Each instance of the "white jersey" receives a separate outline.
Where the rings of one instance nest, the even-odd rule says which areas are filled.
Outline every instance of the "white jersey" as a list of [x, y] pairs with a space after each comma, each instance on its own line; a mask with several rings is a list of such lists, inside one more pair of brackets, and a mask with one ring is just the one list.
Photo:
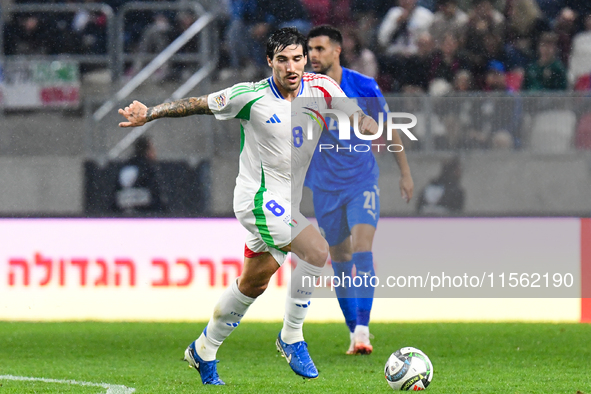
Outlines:
[[264, 192], [268, 191], [290, 203], [295, 211], [299, 210], [305, 175], [321, 133], [321, 122], [311, 122], [312, 128], [307, 127], [312, 109], [319, 110], [330, 108], [339, 110], [350, 116], [360, 109], [354, 100], [349, 100], [335, 81], [327, 76], [309, 73], [304, 73], [298, 98], [291, 102], [284, 99], [278, 89], [272, 77], [253, 83], [240, 83], [218, 92], [210, 94], [208, 98], [208, 106], [218, 120], [224, 120], [236, 118], [240, 119], [241, 131], [240, 163], [234, 196], [234, 211], [236, 212], [254, 208], [263, 202], [254, 200]]

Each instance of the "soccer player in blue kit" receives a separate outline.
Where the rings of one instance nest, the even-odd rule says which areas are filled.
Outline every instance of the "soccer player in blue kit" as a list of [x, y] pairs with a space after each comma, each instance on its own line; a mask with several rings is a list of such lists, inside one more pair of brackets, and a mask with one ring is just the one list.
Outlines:
[[[321, 233], [327, 240], [335, 276], [352, 277], [352, 270], [354, 265], [358, 276], [374, 276], [372, 245], [380, 210], [378, 181], [379, 168], [372, 152], [357, 152], [350, 147], [360, 144], [368, 144], [352, 133], [350, 141], [338, 140], [338, 125], [332, 118], [328, 125], [329, 130], [322, 133], [318, 146], [339, 146], [339, 150], [333, 149], [316, 150], [307, 173], [305, 185], [312, 190], [315, 213]], [[328, 25], [314, 27], [308, 34], [308, 50], [311, 63], [314, 72], [329, 76], [337, 82], [348, 97], [367, 97], [366, 101], [358, 99], [358, 104], [368, 115], [377, 120], [379, 112], [388, 113], [388, 106], [375, 80], [355, 71], [342, 67], [339, 60], [342, 44], [342, 36], [339, 30]], [[373, 351], [368, 328], [373, 301], [374, 287], [336, 287], [336, 294], [350, 332], [351, 344], [346, 354], [369, 354]], [[414, 185], [404, 150], [394, 153], [401, 176], [399, 184], [403, 199], [407, 202], [412, 198]], [[398, 133], [394, 131], [391, 143], [403, 146]]]

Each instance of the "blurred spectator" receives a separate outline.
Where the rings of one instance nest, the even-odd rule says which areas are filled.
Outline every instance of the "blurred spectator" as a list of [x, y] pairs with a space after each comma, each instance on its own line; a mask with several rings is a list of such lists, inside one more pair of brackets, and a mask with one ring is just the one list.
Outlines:
[[417, 43], [419, 35], [429, 29], [433, 20], [433, 13], [427, 9], [416, 4], [417, 0], [399, 0], [399, 6], [393, 7], [389, 10], [379, 28], [378, 35], [378, 42], [386, 57], [403, 56], [405, 57], [416, 54], [418, 50]]
[[[577, 15], [571, 8], [564, 8], [556, 20], [554, 26], [554, 31], [558, 37], [558, 56], [564, 65], [568, 65], [572, 47], [572, 41], [574, 36], [578, 30]], [[537, 43], [539, 37], [536, 37], [535, 43]], [[537, 48], [537, 44], [536, 46], [533, 48]]]
[[559, 15], [562, 9], [566, 7], [566, 0], [536, 0], [539, 7], [544, 16], [548, 21], [553, 22], [555, 18]]
[[[82, 9], [75, 14], [72, 23], [72, 28], [80, 37], [81, 45], [80, 52], [84, 54], [103, 54], [107, 52], [106, 43], [106, 38], [107, 34], [106, 30], [107, 18], [102, 12], [89, 11]], [[95, 3], [91, 0], [86, 0], [85, 3]]]
[[[171, 41], [175, 39], [183, 33], [196, 22], [197, 17], [193, 12], [185, 11], [181, 11], [176, 14], [172, 28], [172, 34]], [[186, 80], [196, 71], [195, 67], [198, 63], [197, 57], [195, 57], [194, 61], [189, 62], [173, 61], [171, 67], [172, 69], [168, 77], [170, 80]], [[199, 42], [200, 36], [194, 37], [181, 48], [178, 53], [181, 54], [197, 54], [199, 51]]]
[[551, 30], [551, 28], [544, 18], [535, 0], [508, 0], [505, 9], [506, 20], [505, 33], [506, 50], [507, 50], [509, 59], [506, 65], [510, 71], [515, 68], [520, 68], [525, 69], [530, 62], [535, 58], [535, 50], [539, 37], [542, 32]]
[[465, 192], [460, 183], [462, 174], [462, 169], [460, 160], [457, 156], [443, 161], [440, 172], [437, 178], [432, 179], [421, 192], [418, 199], [416, 209], [418, 214], [437, 215], [457, 214], [463, 211], [465, 202]]
[[523, 90], [531, 91], [554, 90], [565, 90], [567, 87], [566, 71], [562, 63], [556, 56], [557, 48], [556, 49], [557, 38], [555, 33], [544, 33], [541, 37], [538, 46], [539, 57], [536, 61], [530, 64], [526, 71], [523, 84]]
[[434, 40], [436, 48], [441, 48], [445, 34], [449, 33], [453, 34], [456, 38], [464, 38], [465, 28], [468, 21], [468, 15], [457, 6], [457, 0], [438, 0], [437, 5], [438, 10], [434, 15], [433, 23], [430, 28], [430, 32]]
[[577, 16], [577, 32], [583, 30], [584, 20], [585, 16], [591, 14], [591, 2], [587, 0], [565, 0], [565, 7], [572, 9]]
[[[537, 24], [543, 21], [542, 14], [535, 0], [508, 0], [506, 6], [505, 12], [506, 18], [506, 36], [516, 36], [526, 38], [533, 38], [534, 34], [540, 34], [536, 32]], [[549, 26], [545, 29], [548, 30]]]
[[465, 49], [469, 55], [469, 59], [474, 67], [472, 71], [476, 80], [477, 84], [481, 85], [483, 75], [486, 71], [487, 64], [492, 60], [496, 60], [505, 61], [497, 56], [502, 49], [503, 45], [504, 18], [501, 13], [493, 8], [490, 0], [475, 0], [473, 9], [470, 11], [468, 23], [466, 29]]
[[585, 24], [586, 30], [576, 35], [573, 40], [571, 53], [568, 70], [569, 77], [576, 86], [578, 80], [583, 76], [588, 76], [591, 72], [591, 15], [588, 15], [585, 20]]
[[404, 60], [400, 67], [394, 74], [398, 79], [402, 90], [408, 93], [426, 92], [429, 87], [429, 83], [431, 79], [431, 66], [433, 59], [433, 50], [434, 48], [432, 36], [427, 32], [422, 32], [417, 39], [417, 52]]
[[118, 176], [118, 180], [112, 207], [114, 211], [119, 212], [131, 213], [146, 212], [165, 212], [165, 206], [161, 193], [155, 165], [156, 159], [156, 153], [152, 142], [147, 136], [142, 136], [135, 141], [133, 157], [123, 164]]
[[[246, 66], [251, 53], [255, 50], [253, 41], [250, 37], [250, 30], [257, 20], [256, 10], [257, 6], [256, 0], [230, 0], [230, 21], [225, 33], [225, 40], [224, 44], [225, 50], [229, 57], [230, 69], [222, 70], [219, 76], [223, 79], [235, 75], [240, 71], [241, 67]], [[250, 77], [246, 76], [247, 80]]]
[[456, 37], [453, 33], [449, 32], [443, 35], [441, 49], [436, 50], [432, 60], [431, 71], [431, 79], [442, 79], [450, 83], [452, 83], [457, 73], [461, 70], [470, 68], [468, 61], [458, 50], [459, 44]]
[[[280, 2], [272, 0], [232, 0], [233, 19], [229, 28], [227, 38], [228, 38], [227, 49], [230, 55], [230, 70], [224, 70], [220, 75], [221, 79], [232, 75], [242, 70], [242, 79], [248, 79], [258, 78], [267, 72], [267, 66], [265, 54], [265, 44], [268, 34], [275, 30], [283, 27], [294, 26], [305, 35], [311, 27], [308, 15], [300, 0], [284, 0]], [[242, 62], [246, 62], [247, 69], [241, 70]]]
[[417, 4], [427, 9], [432, 12], [435, 12], [437, 7], [437, 0], [418, 0]]
[[275, 0], [257, 0], [257, 8], [258, 24], [254, 26], [252, 34], [255, 39], [265, 40], [268, 34], [277, 29], [290, 26], [296, 27], [302, 34], [306, 35], [312, 26], [307, 12], [300, 0], [283, 0], [279, 2]]
[[[174, 13], [172, 12], [159, 11], [157, 12], [149, 10], [134, 10], [125, 13], [124, 20], [124, 45], [126, 53], [137, 51], [140, 41], [148, 26], [154, 23], [154, 18], [157, 13], [164, 14], [167, 18], [170, 21], [174, 19]], [[152, 2], [172, 2], [175, 0], [152, 0]]]
[[[458, 6], [464, 11], [469, 13], [469, 11], [473, 8], [475, 4], [475, 0], [457, 0], [458, 2]], [[501, 12], [504, 8], [507, 0], [490, 0], [490, 2], [493, 8]]]
[[[149, 59], [144, 58], [148, 54], [157, 54], [163, 51], [173, 40], [173, 29], [170, 21], [166, 15], [162, 13], [156, 13], [153, 17], [152, 23], [146, 27], [141, 36], [136, 52], [138, 55], [131, 71], [132, 76], [139, 71]], [[155, 73], [155, 77], [160, 80], [168, 77], [169, 67], [168, 61]]]
[[377, 79], [378, 75], [378, 65], [376, 57], [373, 52], [364, 46], [359, 38], [357, 31], [347, 29], [343, 29], [342, 32], [343, 42], [342, 46], [341, 63], [344, 66], [363, 74], [372, 78]]
[[508, 69], [523, 72], [535, 57], [534, 52], [531, 46], [531, 41], [529, 37], [523, 38], [518, 36], [508, 37], [505, 45], [506, 63]]
[[503, 64], [499, 61], [493, 60], [489, 64], [485, 79], [484, 91], [495, 92], [506, 92], [507, 90], [505, 68]]
[[392, 6], [392, 0], [350, 0], [351, 4], [351, 18], [356, 27], [358, 36], [363, 45], [367, 47], [375, 53], [379, 50], [377, 39], [377, 32], [380, 24], [384, 16]]
[[472, 91], [474, 89], [473, 82], [472, 74], [467, 70], [460, 70], [455, 74], [453, 82], [453, 88], [454, 92], [461, 92], [463, 93]]
[[485, 89], [485, 78], [490, 66], [491, 62], [500, 63], [503, 67], [505, 73], [506, 63], [507, 65], [507, 54], [502, 42], [501, 37], [489, 32], [483, 38], [483, 43], [481, 48], [478, 48], [478, 52], [472, 52], [467, 55], [470, 62], [472, 72], [475, 78], [475, 81], [479, 89]]
[[51, 44], [51, 37], [48, 33], [48, 29], [49, 23], [41, 15], [33, 13], [18, 13], [6, 24], [5, 31], [5, 46], [4, 50], [6, 55], [20, 55], [43, 54], [48, 54]]
[[309, 15], [312, 26], [317, 26], [325, 24], [329, 24], [340, 27], [349, 26], [351, 23], [350, 9], [351, 10], [350, 0], [301, 0]]

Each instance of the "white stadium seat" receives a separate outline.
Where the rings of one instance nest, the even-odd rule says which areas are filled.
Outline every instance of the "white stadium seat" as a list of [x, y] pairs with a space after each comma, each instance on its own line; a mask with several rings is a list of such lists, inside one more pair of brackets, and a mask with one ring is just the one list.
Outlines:
[[533, 119], [533, 123], [531, 132], [530, 147], [532, 151], [543, 153], [565, 153], [572, 149], [576, 122], [576, 116], [574, 112], [570, 110], [550, 110], [536, 114]]

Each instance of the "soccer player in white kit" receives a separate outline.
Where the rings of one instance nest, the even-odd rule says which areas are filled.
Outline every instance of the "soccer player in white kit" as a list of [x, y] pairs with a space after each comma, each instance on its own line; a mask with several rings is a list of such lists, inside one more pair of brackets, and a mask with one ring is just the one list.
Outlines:
[[267, 61], [272, 70], [272, 76], [256, 83], [240, 83], [230, 88], [198, 98], [187, 98], [149, 108], [137, 101], [118, 111], [128, 120], [120, 123], [120, 127], [134, 127], [162, 117], [179, 117], [197, 114], [210, 114], [221, 120], [239, 118], [241, 125], [240, 165], [234, 193], [234, 211], [239, 221], [250, 233], [246, 241], [243, 274], [222, 294], [204, 331], [185, 351], [185, 359], [199, 371], [203, 384], [224, 385], [218, 375], [216, 354], [220, 345], [238, 325], [251, 304], [264, 292], [271, 277], [283, 263], [288, 252], [294, 252], [301, 260], [292, 273], [286, 303], [283, 327], [276, 340], [276, 345], [295, 373], [307, 378], [317, 378], [318, 372], [309, 354], [303, 336], [302, 327], [314, 288], [305, 278], [318, 277], [328, 257], [328, 244], [320, 234], [299, 211], [304, 178], [321, 131], [318, 126], [312, 129], [313, 135], [308, 139], [309, 130], [295, 120], [306, 116], [301, 106], [291, 106], [296, 97], [302, 97], [303, 103], [313, 102], [317, 109], [331, 108], [344, 112], [351, 121], [357, 120], [360, 133], [375, 134], [378, 130], [377, 122], [365, 115], [353, 100], [348, 100], [336, 82], [328, 77], [303, 72], [307, 59], [306, 38], [294, 28], [284, 28], [272, 33], [267, 42]]

